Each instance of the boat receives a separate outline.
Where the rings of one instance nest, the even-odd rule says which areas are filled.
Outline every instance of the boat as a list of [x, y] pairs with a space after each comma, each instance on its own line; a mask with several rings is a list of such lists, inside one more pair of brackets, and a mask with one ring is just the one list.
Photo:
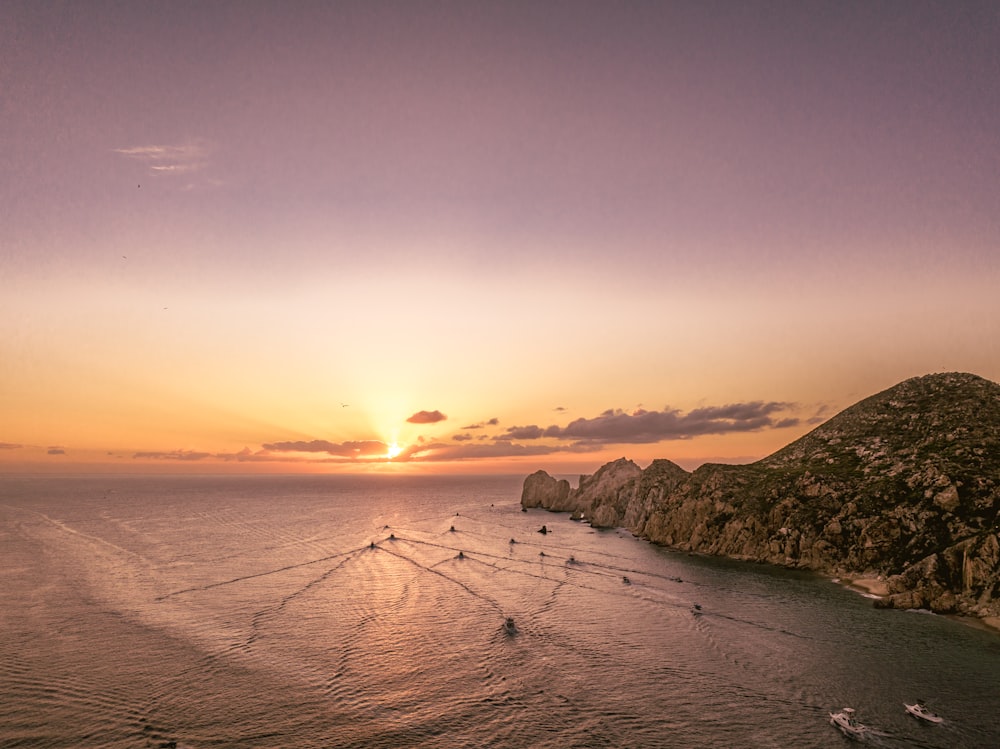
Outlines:
[[918, 719], [934, 724], [939, 724], [943, 722], [943, 718], [930, 710], [925, 706], [922, 700], [918, 700], [915, 704], [904, 704], [906, 712]]
[[507, 634], [515, 634], [517, 631], [514, 621], [513, 617], [506, 617], [504, 624], [504, 628]]
[[691, 613], [695, 615], [700, 615], [702, 612], [702, 607], [699, 603], [694, 603], [691, 609]]
[[846, 736], [853, 739], [863, 739], [869, 728], [856, 720], [854, 708], [846, 707], [837, 713], [830, 713], [830, 724], [837, 728]]

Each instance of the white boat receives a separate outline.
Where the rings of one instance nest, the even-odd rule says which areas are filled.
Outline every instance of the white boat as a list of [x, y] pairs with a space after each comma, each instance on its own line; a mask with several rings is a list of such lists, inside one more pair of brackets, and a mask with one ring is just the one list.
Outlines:
[[841, 731], [846, 736], [853, 739], [862, 739], [868, 731], [868, 727], [860, 723], [856, 719], [854, 709], [846, 707], [837, 713], [830, 713], [830, 723]]
[[935, 724], [943, 723], [943, 718], [929, 710], [921, 700], [914, 704], [904, 704], [906, 712], [918, 719]]

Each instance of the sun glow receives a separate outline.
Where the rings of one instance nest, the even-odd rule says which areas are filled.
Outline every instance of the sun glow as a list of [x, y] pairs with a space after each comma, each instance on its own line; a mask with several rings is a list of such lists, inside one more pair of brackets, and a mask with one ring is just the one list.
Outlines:
[[387, 451], [386, 455], [387, 459], [392, 460], [402, 452], [402, 448], [394, 441], [387, 447]]

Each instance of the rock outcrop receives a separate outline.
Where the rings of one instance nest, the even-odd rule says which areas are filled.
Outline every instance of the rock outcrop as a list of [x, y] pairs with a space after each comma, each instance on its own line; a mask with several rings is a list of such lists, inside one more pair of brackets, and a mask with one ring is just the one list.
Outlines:
[[885, 578], [889, 593], [882, 605], [982, 616], [1000, 616], [1000, 386], [974, 375], [951, 373], [914, 378], [853, 405], [808, 434], [763, 460], [745, 466], [707, 464], [690, 473], [667, 460], [656, 460], [644, 470], [625, 458], [609, 463], [571, 489], [541, 471], [526, 479], [522, 504], [581, 514], [597, 527], [625, 527], [642, 538], [677, 549], [803, 568], [844, 576], [877, 575]]
[[571, 511], [576, 504], [570, 502], [571, 488], [570, 484], [566, 479], [558, 480], [552, 477], [543, 470], [539, 470], [526, 478], [523, 487], [521, 502], [522, 506], [527, 508], [540, 507], [552, 511]]

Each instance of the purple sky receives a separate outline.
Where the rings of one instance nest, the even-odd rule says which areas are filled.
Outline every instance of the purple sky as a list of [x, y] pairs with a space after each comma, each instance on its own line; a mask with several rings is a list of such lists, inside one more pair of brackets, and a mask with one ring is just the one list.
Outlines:
[[[945, 369], [1000, 377], [1000, 6], [995, 2], [292, 2], [46, 3], [11, 1], [0, 6], [0, 410], [11, 414], [0, 442], [96, 451], [213, 452], [288, 442], [463, 440], [458, 425], [498, 419], [490, 437], [506, 445], [515, 427], [567, 430], [572, 422], [599, 425], [615, 409], [677, 416], [737, 404], [788, 403], [803, 426], [757, 429], [760, 442], [673, 444], [669, 429], [652, 452], [664, 456], [755, 458], [801, 434], [817, 410], [839, 408], [907, 377]], [[449, 415], [417, 426], [406, 419], [419, 411]]]

